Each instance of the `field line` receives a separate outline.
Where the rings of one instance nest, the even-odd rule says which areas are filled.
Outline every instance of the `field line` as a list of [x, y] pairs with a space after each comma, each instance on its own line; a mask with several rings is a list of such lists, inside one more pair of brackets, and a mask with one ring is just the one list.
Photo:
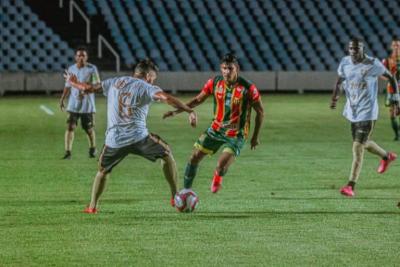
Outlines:
[[54, 114], [54, 112], [49, 108], [44, 105], [40, 105], [40, 109], [42, 110], [47, 114], [51, 116], [55, 115]]

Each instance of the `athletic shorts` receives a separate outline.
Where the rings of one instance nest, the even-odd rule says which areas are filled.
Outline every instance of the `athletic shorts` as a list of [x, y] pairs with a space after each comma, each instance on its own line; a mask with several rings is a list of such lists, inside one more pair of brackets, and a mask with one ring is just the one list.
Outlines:
[[163, 158], [170, 153], [169, 145], [157, 135], [153, 134], [149, 134], [147, 137], [140, 141], [123, 147], [117, 148], [113, 148], [104, 146], [100, 155], [99, 160], [100, 170], [104, 170], [106, 173], [110, 173], [114, 167], [118, 165], [128, 154], [133, 154], [141, 156], [151, 161], [155, 161], [159, 158]]
[[194, 145], [195, 148], [207, 154], [211, 155], [217, 152], [222, 146], [223, 152], [227, 152], [236, 155], [234, 156], [239, 156], [241, 150], [245, 143], [245, 139], [241, 138], [231, 138], [209, 129], [201, 135]]
[[375, 121], [363, 121], [359, 122], [355, 122], [351, 123], [351, 129], [353, 141], [354, 141], [358, 142], [362, 144], [366, 143], [372, 134], [375, 123]]
[[77, 125], [79, 118], [81, 121], [81, 126], [84, 130], [88, 130], [94, 127], [94, 113], [79, 113], [69, 112], [69, 116], [67, 120], [67, 123], [71, 125]]

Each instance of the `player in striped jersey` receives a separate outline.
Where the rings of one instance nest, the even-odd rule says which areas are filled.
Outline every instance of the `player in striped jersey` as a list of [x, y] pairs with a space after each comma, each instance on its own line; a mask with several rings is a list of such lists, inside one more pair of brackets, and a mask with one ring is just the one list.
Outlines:
[[[391, 44], [391, 51], [392, 51], [391, 55], [383, 60], [383, 64], [391, 73], [396, 79], [399, 84], [400, 80], [400, 40], [398, 37], [394, 37]], [[389, 111], [392, 128], [395, 134], [394, 140], [397, 141], [399, 140], [399, 132], [398, 115], [395, 111], [395, 101], [394, 97], [396, 91], [391, 85], [389, 81], [386, 88], [387, 94], [386, 106], [389, 106]]]
[[[202, 103], [211, 95], [214, 103], [214, 117], [210, 127], [202, 134], [194, 145], [194, 150], [187, 164], [184, 177], [184, 188], [191, 188], [194, 179], [196, 175], [199, 164], [204, 157], [215, 153], [222, 147], [222, 152], [218, 160], [215, 170], [211, 186], [211, 191], [215, 193], [220, 190], [222, 183], [223, 177], [227, 172], [229, 167], [240, 153], [249, 133], [251, 113], [251, 109], [254, 109], [256, 113], [254, 130], [251, 140], [251, 149], [255, 149], [259, 144], [259, 135], [263, 120], [264, 114], [263, 108], [259, 92], [255, 85], [251, 82], [238, 75], [239, 69], [239, 65], [236, 57], [232, 54], [228, 53], [221, 60], [220, 65], [221, 75], [215, 77], [207, 81], [200, 93], [186, 104], [192, 109]], [[170, 111], [164, 114], [164, 118], [176, 115], [182, 110]]]

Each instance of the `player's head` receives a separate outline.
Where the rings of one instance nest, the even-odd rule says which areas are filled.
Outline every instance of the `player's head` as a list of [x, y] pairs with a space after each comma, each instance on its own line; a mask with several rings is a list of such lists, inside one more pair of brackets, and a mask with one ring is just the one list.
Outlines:
[[349, 42], [348, 49], [349, 54], [351, 57], [352, 61], [356, 62], [360, 62], [364, 57], [364, 44], [361, 38], [356, 37], [352, 37]]
[[227, 53], [221, 58], [220, 63], [220, 69], [223, 77], [225, 81], [229, 83], [233, 83], [236, 82], [238, 75], [239, 70], [239, 66], [238, 61], [236, 57], [233, 53]]
[[78, 47], [75, 51], [75, 62], [79, 65], [85, 65], [87, 63], [88, 57], [88, 53], [86, 48], [84, 47]]
[[157, 77], [158, 69], [157, 65], [150, 59], [143, 59], [138, 62], [134, 67], [133, 72], [134, 77], [142, 79], [151, 84], [153, 84]]
[[400, 56], [400, 38], [396, 36], [394, 37], [393, 38], [391, 44], [391, 49], [392, 53], [396, 54], [396, 55]]

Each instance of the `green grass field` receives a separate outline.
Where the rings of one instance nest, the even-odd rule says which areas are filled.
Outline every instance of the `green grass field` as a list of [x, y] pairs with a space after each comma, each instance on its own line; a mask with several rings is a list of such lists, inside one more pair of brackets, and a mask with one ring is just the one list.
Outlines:
[[[97, 216], [80, 213], [89, 200], [92, 180], [97, 168], [97, 161], [87, 157], [87, 139], [81, 128], [76, 132], [72, 161], [62, 161], [66, 114], [58, 111], [58, 99], [54, 97], [0, 97], [0, 266], [394, 266], [399, 265], [400, 231], [400, 210], [395, 206], [400, 197], [399, 163], [395, 163], [384, 176], [376, 174], [378, 159], [367, 153], [355, 199], [346, 199], [338, 193], [339, 187], [346, 183], [351, 163], [351, 139], [349, 125], [341, 115], [343, 99], [336, 111], [329, 110], [329, 95], [263, 95], [266, 115], [259, 148], [252, 152], [247, 145], [226, 176], [223, 190], [214, 195], [208, 190], [217, 157], [206, 158], [201, 166], [193, 188], [200, 196], [200, 205], [194, 214], [180, 214], [169, 206], [169, 190], [158, 163], [152, 163], [136, 156], [127, 157], [113, 172], [100, 206], [101, 211]], [[161, 104], [154, 104], [151, 109], [148, 124], [151, 131], [160, 134], [172, 147], [179, 169], [181, 186], [184, 167], [195, 140], [210, 123], [212, 104], [208, 102], [198, 108], [200, 122], [198, 128], [190, 129], [185, 113], [164, 122], [160, 115], [169, 108]], [[386, 148], [400, 152], [399, 143], [393, 142], [387, 112], [381, 103], [381, 118], [375, 129], [373, 139]], [[96, 124], [99, 149], [103, 144], [106, 121], [104, 98], [98, 98]], [[39, 105], [45, 105], [56, 112], [53, 117], [40, 110]]]

